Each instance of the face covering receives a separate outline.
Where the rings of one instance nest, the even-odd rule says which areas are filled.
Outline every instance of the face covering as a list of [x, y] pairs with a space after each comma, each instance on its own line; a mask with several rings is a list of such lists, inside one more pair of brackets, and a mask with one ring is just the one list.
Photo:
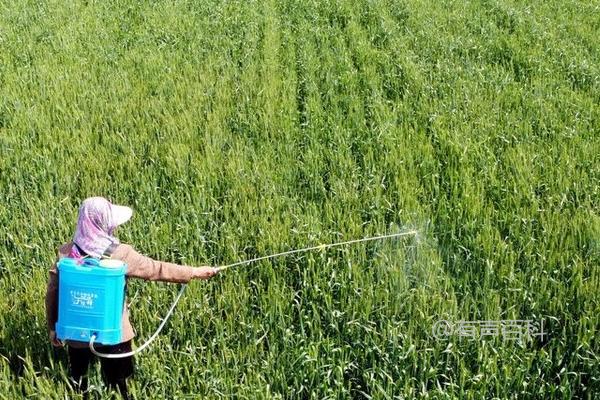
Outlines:
[[73, 240], [76, 246], [73, 246], [70, 257], [81, 258], [86, 254], [92, 257], [101, 258], [109, 247], [119, 244], [119, 241], [113, 234], [114, 229], [131, 218], [133, 212], [131, 208], [123, 206], [113, 205], [106, 199], [102, 197], [92, 197], [83, 201], [79, 209], [79, 213], [77, 225]]

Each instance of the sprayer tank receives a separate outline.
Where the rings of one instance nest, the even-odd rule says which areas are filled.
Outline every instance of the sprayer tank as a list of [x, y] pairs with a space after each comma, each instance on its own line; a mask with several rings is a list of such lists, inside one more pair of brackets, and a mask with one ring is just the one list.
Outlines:
[[125, 296], [125, 275], [127, 268], [126, 264], [121, 261], [112, 259], [100, 260], [89, 258], [81, 260], [70, 258], [61, 258], [58, 264], [59, 283], [58, 320], [56, 326], [57, 337], [61, 340], [70, 340], [88, 342], [94, 333], [96, 337], [96, 342], [108, 345], [120, 343], [122, 332], [122, 314]]

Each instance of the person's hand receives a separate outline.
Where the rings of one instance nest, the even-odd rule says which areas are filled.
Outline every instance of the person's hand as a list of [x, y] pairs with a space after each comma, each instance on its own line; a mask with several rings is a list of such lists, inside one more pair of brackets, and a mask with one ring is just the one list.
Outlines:
[[52, 331], [49, 331], [49, 339], [51, 343], [54, 347], [62, 347], [63, 345], [63, 343], [56, 337], [56, 333], [54, 330], [50, 330]]
[[198, 267], [194, 268], [194, 271], [193, 278], [198, 279], [208, 279], [214, 276], [218, 273], [218, 269], [213, 267], [208, 266], [204, 266], [202, 267]]

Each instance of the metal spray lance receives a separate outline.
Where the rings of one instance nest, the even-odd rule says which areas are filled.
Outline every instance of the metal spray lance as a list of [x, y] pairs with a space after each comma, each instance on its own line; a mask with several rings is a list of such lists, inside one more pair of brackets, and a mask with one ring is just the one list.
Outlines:
[[[412, 230], [391, 234], [368, 237], [341, 242], [332, 243], [292, 250], [242, 261], [222, 266], [216, 268], [219, 272], [227, 269], [260, 261], [315, 250], [320, 250], [335, 247], [363, 242], [381, 240], [413, 235], [418, 235], [418, 230]], [[94, 348], [95, 334], [90, 338], [89, 347], [92, 353], [100, 357], [114, 359], [132, 356], [138, 353], [150, 345], [156, 338], [161, 331], [168, 320], [171, 316], [176, 306], [188, 285], [183, 284], [168, 312], [155, 332], [146, 342], [131, 352], [118, 354], [110, 354], [100, 353]]]

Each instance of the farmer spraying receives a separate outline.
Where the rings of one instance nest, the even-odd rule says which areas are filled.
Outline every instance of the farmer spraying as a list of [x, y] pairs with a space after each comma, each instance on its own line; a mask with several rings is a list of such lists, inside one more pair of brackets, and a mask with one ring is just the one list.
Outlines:
[[[241, 261], [217, 267], [191, 267], [157, 261], [138, 253], [129, 245], [121, 244], [114, 234], [116, 227], [131, 219], [132, 211], [129, 207], [114, 205], [104, 198], [94, 197], [85, 200], [80, 207], [77, 228], [72, 242], [62, 245], [58, 251], [58, 259], [51, 271], [46, 296], [47, 319], [50, 341], [55, 346], [68, 345], [69, 363], [69, 373], [76, 389], [87, 395], [87, 370], [95, 355], [100, 357], [103, 379], [108, 386], [119, 391], [124, 398], [128, 398], [126, 379], [133, 374], [133, 356], [149, 346], [156, 338], [172, 314], [191, 279], [208, 279], [220, 271], [281, 257], [313, 251], [322, 251], [329, 248], [413, 236], [418, 239], [418, 231], [410, 230], [294, 249]], [[133, 351], [131, 341], [134, 335], [125, 298], [126, 280], [129, 276], [149, 280], [182, 283], [180, 290], [163, 320], [152, 336]]]
[[[80, 207], [77, 225], [73, 241], [62, 245], [58, 250], [58, 259], [51, 270], [46, 295], [46, 313], [50, 342], [56, 347], [67, 343], [69, 362], [69, 374], [77, 390], [85, 393], [87, 389], [87, 371], [96, 354], [104, 354], [100, 359], [103, 380], [110, 387], [120, 392], [123, 398], [128, 398], [126, 379], [133, 375], [133, 355], [128, 355], [132, 350], [133, 328], [129, 320], [129, 311], [124, 296], [124, 281], [130, 277], [156, 281], [186, 283], [193, 279], [208, 279], [217, 274], [218, 269], [207, 266], [193, 267], [154, 260], [137, 252], [129, 245], [121, 243], [114, 235], [115, 229], [132, 217], [132, 208], [112, 204], [102, 196], [85, 199]], [[116, 327], [83, 329], [78, 326], [98, 320], [105, 321], [109, 316], [99, 315], [93, 307], [111, 307], [111, 301], [115, 302]], [[101, 291], [97, 288], [101, 284], [107, 286]], [[79, 285], [84, 289], [78, 290], [74, 285]], [[119, 354], [125, 357], [111, 358]]]

